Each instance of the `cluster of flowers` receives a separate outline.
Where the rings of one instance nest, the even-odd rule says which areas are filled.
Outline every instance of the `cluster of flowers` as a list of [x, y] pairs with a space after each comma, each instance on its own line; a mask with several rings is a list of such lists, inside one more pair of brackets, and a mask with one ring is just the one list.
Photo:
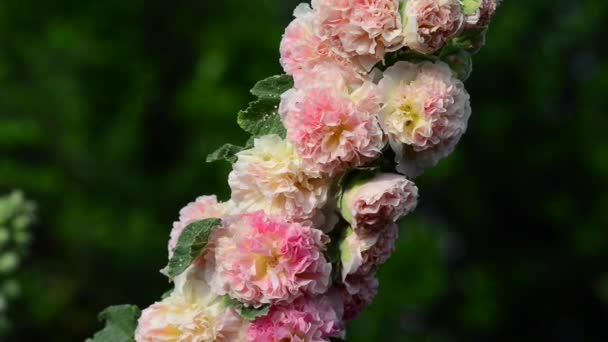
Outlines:
[[181, 210], [179, 221], [174, 223], [168, 247], [170, 260], [176, 254], [184, 233], [194, 222], [214, 218], [222, 221], [209, 234], [206, 244], [186, 270], [173, 278], [176, 287], [169, 296], [144, 310], [139, 320], [135, 335], [136, 341], [326, 341], [345, 338], [345, 322], [353, 319], [371, 303], [378, 290], [377, 269], [393, 253], [398, 233], [398, 220], [414, 210], [418, 200], [418, 190], [412, 179], [450, 154], [466, 129], [471, 111], [468, 94], [454, 69], [441, 58], [457, 48], [466, 50], [465, 40], [474, 50], [496, 9], [496, 0], [312, 0], [312, 5], [300, 4], [280, 43], [281, 63], [286, 73], [293, 78], [293, 88], [281, 94], [277, 113], [286, 135], [272, 134], [256, 136], [250, 147], [238, 153], [228, 180], [232, 195], [228, 202], [218, 202], [215, 196], [201, 196]]
[[8, 330], [10, 323], [8, 312], [8, 304], [17, 297], [20, 291], [20, 286], [16, 279], [16, 272], [21, 262], [27, 251], [31, 237], [29, 227], [33, 222], [35, 214], [35, 204], [25, 199], [24, 195], [19, 191], [15, 191], [0, 198], [0, 340]]

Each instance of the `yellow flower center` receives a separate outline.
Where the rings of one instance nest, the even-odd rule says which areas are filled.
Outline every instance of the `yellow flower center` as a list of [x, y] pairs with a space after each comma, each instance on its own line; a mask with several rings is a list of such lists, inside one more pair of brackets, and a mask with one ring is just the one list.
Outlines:
[[255, 264], [256, 274], [255, 279], [260, 280], [264, 278], [268, 275], [269, 271], [275, 268], [279, 263], [279, 257], [274, 251], [269, 255], [257, 255], [255, 258]]
[[412, 104], [406, 102], [393, 112], [392, 116], [392, 120], [401, 131], [405, 133], [409, 136], [413, 136], [415, 129], [424, 123], [424, 119]]

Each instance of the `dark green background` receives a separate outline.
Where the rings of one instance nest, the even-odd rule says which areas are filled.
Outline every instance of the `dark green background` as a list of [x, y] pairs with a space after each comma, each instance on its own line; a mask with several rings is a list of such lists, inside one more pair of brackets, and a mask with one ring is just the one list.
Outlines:
[[[180, 207], [198, 195], [215, 193], [226, 199], [228, 163], [204, 164], [206, 154], [224, 142], [243, 143], [247, 138], [235, 124], [236, 113], [251, 99], [247, 91], [255, 81], [281, 71], [278, 61], [278, 43], [297, 1], [274, 0], [190, 1], [133, 0], [79, 1], [1, 0], [0, 9], [0, 190], [23, 189], [40, 207], [32, 250], [19, 275], [23, 285], [23, 298], [11, 306], [12, 341], [79, 341], [99, 329], [95, 314], [110, 304], [129, 303], [147, 306], [171, 286], [158, 271], [165, 264], [167, 235]], [[475, 59], [474, 74], [466, 84], [472, 96], [473, 113], [469, 130], [454, 155], [417, 180], [422, 198], [416, 214], [405, 219], [396, 255], [380, 270], [381, 292], [366, 314], [349, 327], [349, 341], [607, 341], [608, 291], [608, 64], [605, 29], [608, 15], [608, 1], [505, 0], [489, 33], [487, 45]]]

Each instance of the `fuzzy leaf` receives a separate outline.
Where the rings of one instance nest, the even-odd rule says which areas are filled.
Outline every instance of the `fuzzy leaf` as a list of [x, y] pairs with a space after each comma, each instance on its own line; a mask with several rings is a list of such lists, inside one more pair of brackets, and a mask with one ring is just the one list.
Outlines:
[[268, 315], [271, 306], [268, 304], [259, 308], [247, 307], [245, 306], [240, 309], [240, 314], [243, 319], [247, 321], [253, 321], [260, 317], [264, 317], [264, 316]]
[[267, 96], [256, 101], [251, 102], [248, 108], [239, 112], [237, 118], [237, 122], [242, 129], [256, 137], [271, 134], [276, 134], [284, 138], [286, 135], [286, 131], [282, 123], [278, 112], [279, 100]]
[[230, 144], [225, 144], [218, 149], [207, 156], [206, 161], [209, 163], [222, 160], [225, 160], [231, 163], [235, 163], [237, 160], [236, 154], [246, 149], [246, 147], [242, 147]]
[[278, 113], [278, 107], [280, 102], [280, 98], [283, 93], [293, 87], [293, 81], [291, 77], [287, 75], [280, 75], [276, 76], [272, 76], [259, 82], [251, 89], [251, 93], [258, 97], [258, 99], [249, 103], [248, 108], [239, 112], [237, 118], [237, 122], [241, 128], [256, 137], [269, 134], [277, 134], [283, 138], [285, 137], [286, 133]]
[[167, 268], [167, 273], [169, 277], [173, 278], [186, 270], [191, 264], [201, 253], [206, 246], [209, 238], [214, 229], [221, 224], [221, 220], [216, 218], [208, 219], [197, 221], [190, 224], [185, 228], [179, 237], [177, 244], [172, 257], [169, 261]]
[[224, 305], [234, 308], [244, 320], [249, 321], [253, 321], [260, 317], [264, 317], [268, 314], [271, 307], [269, 303], [258, 308], [250, 307], [236, 300], [229, 297], [230, 296], [224, 296]]
[[280, 100], [280, 96], [285, 92], [293, 87], [293, 80], [290, 76], [283, 74], [269, 77], [256, 83], [254, 87], [251, 89], [251, 93], [261, 99], [264, 98], [272, 98], [270, 99]]
[[413, 50], [407, 49], [402, 49], [393, 52], [387, 53], [385, 57], [383, 62], [378, 63], [376, 66], [379, 70], [384, 71], [393, 65], [400, 61], [407, 61], [413, 63], [419, 63], [427, 61], [434, 62], [439, 59], [433, 55], [427, 55], [419, 53]]
[[101, 321], [105, 321], [105, 327], [94, 335], [92, 339], [87, 339], [87, 342], [129, 342], [134, 341], [134, 333], [137, 325], [137, 321], [141, 313], [137, 306], [131, 305], [119, 305], [109, 307], [102, 311], [98, 316]]

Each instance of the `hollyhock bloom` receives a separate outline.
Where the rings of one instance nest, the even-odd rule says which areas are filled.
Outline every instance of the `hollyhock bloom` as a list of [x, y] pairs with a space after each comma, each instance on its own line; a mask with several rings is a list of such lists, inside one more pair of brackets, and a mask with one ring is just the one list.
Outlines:
[[346, 237], [340, 245], [342, 269], [342, 279], [349, 292], [352, 292], [351, 287], [356, 286], [356, 282], [352, 283], [350, 281], [349, 275], [357, 274], [358, 275], [371, 273], [376, 270], [378, 266], [386, 262], [395, 249], [395, 242], [398, 237], [398, 227], [395, 223], [391, 223], [384, 228], [377, 232], [372, 234], [358, 234], [351, 228], [347, 229]]
[[428, 54], [432, 53], [440, 49], [449, 40], [459, 33], [464, 23], [464, 17], [459, 0], [406, 0], [402, 8], [403, 32], [405, 45], [421, 53]]
[[318, 25], [316, 23], [317, 13], [311, 10], [308, 4], [300, 4], [294, 12], [295, 19], [288, 25], [282, 39], [280, 46], [280, 61], [285, 72], [289, 75], [293, 76], [296, 88], [306, 84], [307, 76], [318, 64], [332, 64], [341, 69], [344, 76], [350, 78], [354, 78], [361, 77], [366, 72], [359, 65], [355, 64], [348, 54], [341, 50], [339, 46], [339, 40], [335, 37], [325, 37], [320, 35], [317, 29]]
[[321, 210], [327, 200], [329, 183], [327, 178], [304, 167], [303, 163], [296, 153], [292, 145], [275, 134], [254, 139], [254, 148], [237, 153], [238, 160], [233, 166], [233, 170], [230, 174], [228, 181], [232, 191], [232, 199], [236, 207], [242, 212], [249, 212], [263, 210], [267, 215], [283, 216], [292, 221], [301, 222], [311, 220], [316, 224], [321, 223], [323, 217]]
[[314, 84], [303, 89], [292, 89], [283, 94], [279, 112], [286, 128], [289, 141], [294, 145], [298, 154], [306, 164], [307, 168], [316, 169], [333, 177], [349, 168], [360, 166], [375, 159], [381, 155], [381, 151], [385, 144], [384, 136], [379, 124], [377, 114], [380, 110], [380, 100], [375, 87], [371, 82], [365, 82], [360, 86], [352, 91], [338, 77], [333, 83], [321, 84]]
[[152, 305], [144, 310], [139, 318], [135, 336], [136, 342], [178, 341], [214, 341], [233, 342], [242, 341], [247, 329], [247, 325], [234, 310], [225, 306], [221, 297], [212, 294], [207, 284], [196, 276], [196, 272], [191, 268], [175, 279], [176, 287], [173, 293], [163, 300]]
[[349, 287], [340, 288], [340, 292], [344, 305], [344, 319], [348, 321], [354, 319], [368, 307], [373, 301], [378, 292], [379, 287], [379, 283], [374, 273], [370, 273], [362, 275], [357, 274], [348, 276], [349, 283]]
[[231, 216], [224, 219], [222, 228], [217, 230], [212, 242], [208, 247], [206, 258], [206, 277], [215, 292], [221, 295], [227, 294], [232, 298], [256, 307], [265, 304], [288, 303], [304, 294], [319, 294], [326, 291], [330, 282], [331, 264], [327, 262], [322, 252], [327, 238], [321, 231], [296, 223], [287, 223], [282, 217], [269, 217], [260, 211], [254, 213]]
[[401, 34], [401, 20], [399, 12], [399, 5], [397, 0], [348, 0], [344, 1], [326, 0], [312, 0], [313, 9], [318, 11], [317, 18], [320, 34], [326, 37], [338, 37], [341, 49], [360, 62], [366, 70], [370, 70], [374, 64], [383, 59], [385, 52], [397, 50], [402, 47], [403, 38]]
[[416, 177], [422, 174], [427, 168], [435, 166], [443, 159], [450, 155], [454, 151], [456, 146], [460, 139], [460, 135], [446, 139], [427, 149], [421, 151], [417, 151], [411, 146], [404, 145], [400, 150], [396, 149], [398, 151], [396, 158], [397, 163], [396, 170], [405, 175], [412, 177]]
[[[365, 84], [373, 84], [369, 74], [362, 75], [362, 74], [355, 73], [351, 70], [340, 65], [325, 62], [317, 64], [313, 67], [300, 75], [296, 78], [294, 78], [294, 89], [307, 89], [328, 87], [329, 84], [335, 89], [347, 94], [357, 89]], [[369, 99], [374, 99], [371, 95]]]
[[487, 27], [490, 23], [493, 17], [500, 2], [500, 0], [482, 0], [480, 7], [476, 10], [474, 14], [466, 17], [466, 29], [471, 29]]
[[425, 167], [436, 165], [437, 161], [449, 154], [466, 129], [471, 112], [469, 97], [462, 82], [456, 78], [449, 66], [443, 62], [414, 64], [406, 62], [399, 62], [386, 70], [378, 86], [383, 97], [384, 105], [380, 117], [380, 122], [388, 136], [390, 144], [397, 156], [398, 165], [397, 170], [411, 177], [418, 176]]
[[179, 217], [179, 221], [173, 223], [173, 227], [170, 234], [170, 239], [168, 244], [169, 258], [173, 255], [173, 252], [180, 236], [183, 230], [190, 224], [196, 221], [211, 218], [220, 218], [227, 214], [231, 209], [231, 203], [219, 203], [215, 195], [211, 196], [200, 196], [195, 201], [188, 204], [180, 210]]
[[302, 297], [290, 304], [273, 306], [267, 316], [259, 318], [252, 323], [248, 330], [247, 337], [248, 341], [255, 342], [261, 341], [276, 342], [282, 341], [321, 342], [330, 341], [330, 337], [335, 337], [342, 338], [344, 335], [344, 325], [341, 318], [340, 308], [337, 310], [334, 302], [326, 296], [312, 298]]
[[341, 208], [343, 216], [348, 223], [357, 231], [361, 230], [371, 232], [377, 229], [383, 228], [389, 223], [395, 222], [401, 217], [413, 211], [417, 203], [418, 193], [418, 189], [415, 184], [402, 175], [386, 173], [380, 173], [369, 179], [356, 182], [345, 191], [341, 201]]

